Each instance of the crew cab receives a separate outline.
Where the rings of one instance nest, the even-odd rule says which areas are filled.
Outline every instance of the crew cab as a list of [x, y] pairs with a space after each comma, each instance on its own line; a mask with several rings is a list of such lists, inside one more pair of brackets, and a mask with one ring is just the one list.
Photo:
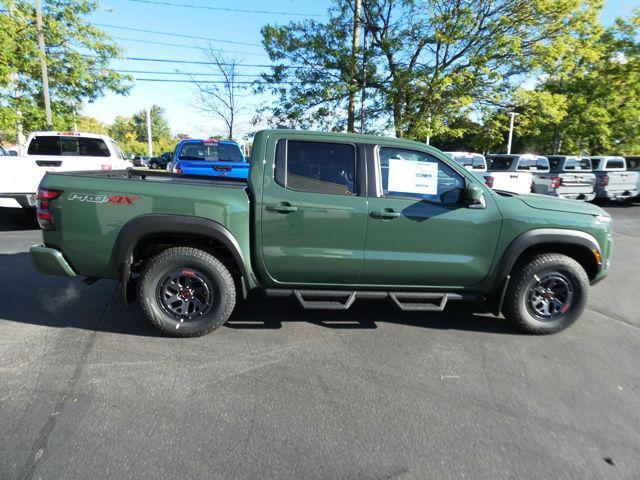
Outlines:
[[181, 141], [175, 149], [172, 162], [168, 165], [168, 171], [172, 172], [213, 177], [225, 177], [246, 179], [249, 174], [249, 164], [238, 144], [233, 141], [228, 141], [211, 139], [207, 140], [198, 140], [190, 139]]
[[481, 174], [488, 186], [496, 190], [518, 193], [530, 193], [532, 188], [533, 180], [533, 172], [537, 172], [539, 167], [542, 171], [548, 171], [548, 161], [537, 156], [528, 154], [492, 154], [487, 157], [487, 172]]
[[593, 171], [596, 177], [596, 182], [595, 187], [596, 197], [601, 200], [627, 200], [638, 195], [638, 173], [627, 171], [626, 160], [620, 156], [590, 156]]
[[595, 197], [595, 183], [596, 177], [591, 171], [591, 161], [587, 158], [576, 156], [552, 155], [547, 157], [550, 165], [548, 173], [542, 173], [535, 175], [534, 182], [533, 191], [537, 193], [569, 199], [587, 201], [592, 201]]
[[249, 180], [212, 178], [147, 171], [49, 173], [40, 184], [38, 219], [43, 232], [43, 244], [31, 248], [31, 256], [39, 272], [60, 275], [121, 280], [127, 303], [138, 299], [150, 322], [168, 334], [180, 336], [202, 335], [221, 326], [230, 316], [238, 300], [254, 289], [273, 296], [293, 296], [303, 308], [347, 309], [357, 300], [387, 299], [404, 311], [442, 311], [449, 301], [484, 300], [491, 312], [504, 315], [527, 333], [551, 333], [564, 329], [578, 319], [589, 296], [589, 285], [607, 276], [611, 251], [611, 217], [596, 205], [542, 196], [493, 191], [461, 165], [434, 148], [414, 141], [362, 135], [269, 129], [255, 134]]
[[0, 207], [19, 208], [36, 208], [36, 193], [38, 185], [45, 173], [50, 172], [100, 170], [121, 170], [132, 166], [126, 160], [113, 139], [103, 135], [84, 133], [38, 131], [33, 133], [28, 137], [26, 155], [22, 157], [9, 156], [0, 160], [0, 164], [3, 172], [0, 178]]

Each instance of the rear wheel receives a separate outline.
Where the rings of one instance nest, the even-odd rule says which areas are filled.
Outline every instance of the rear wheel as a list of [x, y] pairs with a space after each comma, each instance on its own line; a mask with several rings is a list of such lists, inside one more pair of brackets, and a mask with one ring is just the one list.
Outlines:
[[513, 276], [508, 288], [503, 306], [503, 312], [506, 318], [512, 321], [525, 333], [546, 334], [558, 332], [568, 327], [579, 318], [586, 304], [588, 295], [589, 281], [586, 273], [580, 264], [568, 256], [555, 253], [537, 255], [520, 267]]
[[156, 169], [158, 168], [158, 164], [155, 162], [151, 162], [149, 165], [151, 169]]
[[174, 247], [166, 250], [150, 260], [145, 267], [138, 282], [139, 290], [138, 294], [144, 311], [151, 323], [164, 332], [173, 336], [200, 336], [215, 330], [225, 323], [234, 308], [236, 291], [233, 278], [229, 271], [217, 258], [205, 251], [188, 247]]

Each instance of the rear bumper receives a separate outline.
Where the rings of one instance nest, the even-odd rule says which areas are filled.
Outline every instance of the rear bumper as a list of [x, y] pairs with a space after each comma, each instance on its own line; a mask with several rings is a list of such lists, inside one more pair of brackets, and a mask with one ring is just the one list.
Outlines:
[[612, 191], [598, 190], [596, 193], [598, 198], [608, 199], [613, 200], [623, 200], [627, 199], [632, 198], [638, 195], [638, 189], [632, 189], [628, 190]]
[[30, 255], [33, 263], [37, 271], [44, 274], [75, 277], [76, 273], [66, 260], [60, 251], [40, 245], [37, 245], [30, 248]]
[[35, 208], [36, 206], [37, 197], [35, 193], [20, 193], [16, 194], [0, 194], [0, 207], [11, 208]]
[[595, 192], [585, 193], [565, 193], [561, 192], [555, 194], [556, 197], [567, 199], [582, 201], [586, 201], [588, 202], [594, 200], [596, 196]]

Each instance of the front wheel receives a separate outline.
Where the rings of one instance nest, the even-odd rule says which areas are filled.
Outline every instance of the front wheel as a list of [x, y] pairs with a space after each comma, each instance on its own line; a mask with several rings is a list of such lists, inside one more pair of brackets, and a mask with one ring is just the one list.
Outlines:
[[586, 272], [578, 262], [564, 254], [548, 253], [535, 256], [526, 263], [520, 266], [519, 271], [513, 275], [508, 288], [502, 310], [506, 318], [512, 321], [524, 332], [535, 334], [546, 334], [558, 332], [565, 329], [577, 320], [584, 310], [588, 296], [589, 282]]
[[138, 293], [144, 312], [152, 324], [169, 335], [185, 337], [204, 335], [218, 328], [226, 322], [235, 307], [236, 291], [233, 277], [223, 263], [207, 252], [189, 247], [174, 247], [166, 250], [150, 260], [145, 267], [138, 282]]
[[149, 165], [150, 167], [150, 169], [156, 169], [158, 168], [158, 164], [154, 162], [153, 162]]

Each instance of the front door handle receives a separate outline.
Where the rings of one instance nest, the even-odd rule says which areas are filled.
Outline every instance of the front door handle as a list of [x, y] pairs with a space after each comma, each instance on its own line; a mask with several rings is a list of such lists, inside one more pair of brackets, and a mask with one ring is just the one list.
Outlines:
[[397, 218], [401, 216], [401, 214], [390, 209], [384, 209], [380, 211], [375, 211], [371, 213], [372, 217], [382, 219], [390, 219]]
[[280, 213], [285, 213], [296, 212], [298, 209], [298, 207], [290, 205], [267, 205], [266, 208], [267, 210]]

